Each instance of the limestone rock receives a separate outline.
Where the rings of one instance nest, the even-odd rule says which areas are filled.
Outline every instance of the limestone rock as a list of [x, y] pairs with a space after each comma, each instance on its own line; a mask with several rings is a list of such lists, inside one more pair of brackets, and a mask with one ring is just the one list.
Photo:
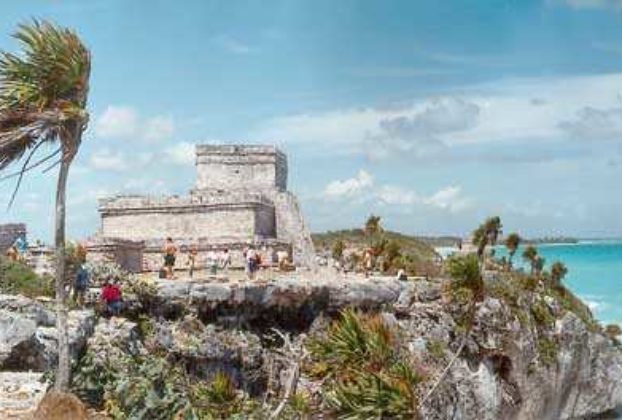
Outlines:
[[33, 414], [41, 400], [44, 396], [49, 384], [43, 381], [43, 373], [21, 372], [0, 372], [0, 418], [8, 420], [16, 419], [27, 420], [33, 419]]
[[[20, 296], [11, 296], [1, 295], [0, 300], [0, 370], [18, 370], [42, 372], [54, 367], [57, 359], [57, 331], [54, 326], [54, 315], [36, 301]], [[69, 338], [70, 350], [73, 358], [77, 359], [83, 351], [86, 344], [86, 340], [92, 332], [95, 318], [92, 309], [82, 311], [70, 311], [68, 316]]]

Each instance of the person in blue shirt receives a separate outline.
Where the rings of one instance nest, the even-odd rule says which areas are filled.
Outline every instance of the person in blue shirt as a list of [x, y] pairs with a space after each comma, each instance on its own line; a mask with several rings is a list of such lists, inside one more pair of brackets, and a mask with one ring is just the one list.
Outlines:
[[13, 245], [16, 249], [18, 253], [18, 260], [23, 262], [25, 260], [28, 249], [28, 244], [24, 235], [19, 235], [16, 239]]
[[77, 272], [74, 285], [74, 299], [80, 306], [84, 306], [85, 296], [89, 286], [90, 275], [83, 264], [81, 264]]

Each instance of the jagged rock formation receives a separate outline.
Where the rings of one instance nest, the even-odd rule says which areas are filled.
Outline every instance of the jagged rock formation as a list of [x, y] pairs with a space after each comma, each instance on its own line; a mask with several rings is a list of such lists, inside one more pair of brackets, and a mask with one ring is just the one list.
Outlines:
[[[291, 277], [264, 284], [235, 283], [213, 284], [173, 281], [158, 281], [155, 295], [129, 303], [135, 316], [139, 314], [137, 323], [124, 318], [100, 319], [94, 329], [83, 328], [82, 340], [89, 336], [82, 364], [97, 375], [110, 362], [122, 371], [134, 360], [150, 360], [152, 354], [162, 356], [196, 379], [210, 380], [216, 372], [227, 372], [237, 387], [252, 396], [261, 397], [267, 390], [284, 389], [288, 380], [289, 359], [278, 356], [288, 351], [273, 329], [303, 346], [307, 338], [326, 329], [332, 317], [345, 308], [353, 307], [382, 314], [383, 321], [398, 332], [396, 336], [411, 358], [425, 366], [428, 376], [419, 389], [422, 419], [579, 419], [607, 412], [622, 403], [622, 353], [613, 339], [605, 335], [587, 318], [561, 297], [542, 291], [504, 289], [498, 278], [482, 299], [472, 304], [457, 299], [448, 288], [448, 280], [421, 281], [399, 281], [392, 279], [331, 276], [326, 274], [320, 278]], [[33, 332], [53, 322], [53, 315], [35, 301], [17, 297], [1, 297], [0, 312], [10, 322], [0, 323], [0, 345], [5, 356], [24, 342], [32, 342]], [[302, 371], [298, 383], [299, 389], [317, 397], [323, 381]], [[423, 400], [459, 348], [460, 353], [428, 399]], [[27, 357], [22, 366], [49, 366], [49, 362], [31, 364]], [[24, 333], [14, 334], [16, 322], [23, 326]], [[76, 382], [79, 387], [85, 374], [78, 372]]]
[[[54, 367], [57, 360], [57, 331], [55, 325], [55, 315], [42, 304], [34, 300], [19, 296], [0, 295], [0, 371], [25, 371], [44, 372]], [[91, 335], [95, 321], [95, 317], [92, 309], [82, 311], [70, 311], [68, 321], [70, 350], [75, 360], [79, 357], [84, 349], [87, 337]]]

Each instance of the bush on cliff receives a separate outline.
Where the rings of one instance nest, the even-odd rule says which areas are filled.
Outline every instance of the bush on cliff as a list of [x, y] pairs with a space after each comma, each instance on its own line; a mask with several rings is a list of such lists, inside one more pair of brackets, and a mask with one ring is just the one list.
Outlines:
[[0, 257], [0, 292], [8, 294], [20, 294], [29, 297], [46, 296], [50, 297], [54, 295], [53, 286], [53, 279], [50, 277], [43, 277], [39, 276], [28, 266], [20, 262], [11, 261], [3, 257]]
[[418, 418], [417, 410], [418, 400], [415, 388], [424, 380], [423, 376], [412, 364], [400, 346], [396, 332], [378, 315], [364, 315], [352, 310], [346, 310], [341, 314], [341, 318], [332, 324], [328, 332], [312, 339], [308, 346], [312, 356], [312, 361], [308, 368], [309, 374], [326, 378], [322, 391], [326, 404], [337, 416], [345, 418]]

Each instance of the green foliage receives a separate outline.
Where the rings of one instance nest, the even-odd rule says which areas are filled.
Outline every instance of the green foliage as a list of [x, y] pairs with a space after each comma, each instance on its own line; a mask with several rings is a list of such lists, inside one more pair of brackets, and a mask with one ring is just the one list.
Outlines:
[[568, 272], [567, 268], [562, 262], [556, 261], [551, 266], [551, 270], [550, 275], [553, 286], [557, 286], [561, 285], [561, 282]]
[[[395, 268], [405, 268], [408, 273], [415, 274], [415, 268], [423, 268], [425, 263], [429, 262], [432, 263], [436, 257], [436, 253], [432, 247], [415, 237], [401, 234], [396, 232], [388, 231], [383, 231], [381, 235], [377, 235], [372, 238], [366, 235], [364, 229], [353, 229], [351, 230], [344, 230], [311, 235], [314, 243], [317, 249], [323, 249], [331, 253], [336, 243], [340, 241], [347, 243], [349, 248], [361, 250], [370, 247], [370, 240], [375, 243], [380, 239], [386, 239], [385, 246], [389, 246], [390, 242], [395, 242], [398, 246], [402, 257], [394, 260]], [[380, 243], [371, 244], [378, 246]]]
[[483, 289], [483, 281], [480, 272], [480, 268], [479, 261], [476, 255], [470, 254], [465, 256], [455, 256], [448, 259], [447, 264], [447, 268], [449, 273], [454, 280], [451, 285], [451, 289], [468, 288], [473, 292], [475, 296], [479, 295]]
[[524, 259], [530, 263], [532, 273], [535, 273], [536, 259], [537, 261], [538, 255], [537, 247], [530, 245], [524, 249], [522, 256], [523, 258]]
[[557, 362], [558, 345], [553, 339], [546, 337], [542, 336], [538, 338], [538, 350], [541, 362], [545, 365], [551, 367]]
[[506, 237], [505, 244], [505, 245], [508, 250], [509, 255], [512, 256], [514, 255], [520, 244], [521, 240], [519, 234], [515, 233], [511, 233]]
[[237, 392], [234, 384], [230, 377], [226, 373], [219, 371], [215, 375], [210, 383], [199, 382], [192, 386], [190, 390], [190, 399], [192, 403], [193, 412], [199, 419], [228, 418], [232, 415], [239, 412], [243, 409], [242, 405], [242, 401]]
[[548, 289], [547, 293], [558, 301], [564, 309], [573, 313], [579, 318], [593, 331], [598, 331], [598, 324], [588, 306], [585, 304], [569, 290], [563, 286], [556, 286]]
[[426, 344], [426, 348], [430, 355], [437, 359], [443, 359], [445, 355], [446, 345], [443, 341], [439, 340], [428, 340]]
[[314, 337], [308, 345], [313, 359], [312, 366], [322, 368], [314, 370], [328, 377], [323, 388], [326, 402], [339, 418], [359, 419], [396, 418], [416, 418], [417, 397], [415, 391], [417, 385], [424, 379], [412, 366], [399, 345], [395, 332], [387, 326], [381, 317], [376, 315], [363, 315], [352, 310], [345, 310], [338, 321], [334, 322], [324, 336]]
[[29, 267], [23, 263], [11, 261], [3, 257], [0, 257], [0, 292], [8, 294], [20, 294], [29, 297], [45, 296], [52, 297], [54, 294], [54, 288], [53, 279], [47, 276], [43, 277], [39, 276]]
[[332, 258], [336, 260], [340, 260], [342, 258], [344, 250], [345, 250], [345, 242], [342, 240], [338, 240], [336, 241], [335, 241], [332, 247]]
[[365, 223], [364, 229], [367, 236], [374, 236], [380, 234], [382, 231], [381, 221], [381, 217], [376, 215], [371, 214], [368, 218]]
[[490, 245], [494, 246], [497, 243], [498, 237], [501, 233], [502, 229], [501, 219], [497, 216], [487, 218], [473, 233], [473, 242], [477, 247], [477, 254], [480, 258], [483, 256], [486, 246]]
[[555, 322], [555, 318], [551, 312], [547, 304], [541, 300], [536, 300], [531, 307], [531, 311], [535, 321], [537, 325], [545, 328], [549, 328], [553, 326]]

